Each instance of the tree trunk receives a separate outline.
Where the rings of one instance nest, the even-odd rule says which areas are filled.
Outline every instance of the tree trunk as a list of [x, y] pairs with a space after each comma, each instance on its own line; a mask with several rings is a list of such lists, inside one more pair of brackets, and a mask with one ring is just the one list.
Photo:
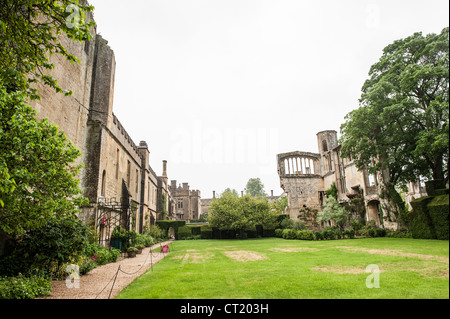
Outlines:
[[436, 180], [444, 180], [443, 161], [443, 156], [441, 155], [439, 155], [434, 158], [433, 173], [433, 179]]

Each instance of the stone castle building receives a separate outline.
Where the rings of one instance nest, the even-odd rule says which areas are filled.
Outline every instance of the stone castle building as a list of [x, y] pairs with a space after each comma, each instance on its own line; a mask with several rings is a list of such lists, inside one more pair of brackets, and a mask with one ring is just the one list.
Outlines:
[[[338, 192], [338, 199], [342, 204], [348, 201], [362, 192], [364, 200], [365, 212], [364, 217], [366, 221], [374, 220], [379, 227], [382, 223], [380, 216], [380, 204], [379, 187], [382, 174], [369, 174], [367, 169], [359, 171], [351, 159], [344, 158], [340, 156], [341, 146], [338, 142], [336, 131], [330, 130], [317, 133], [317, 138], [319, 153], [313, 153], [297, 151], [277, 155], [278, 171], [281, 187], [288, 196], [288, 206], [286, 212], [294, 220], [300, 218], [310, 222], [308, 212], [315, 211], [321, 211], [326, 197], [326, 192], [334, 182]], [[395, 224], [383, 219], [383, 225], [388, 227], [395, 228]]]
[[39, 119], [46, 118], [60, 128], [68, 138], [82, 153], [76, 164], [85, 164], [79, 173], [80, 187], [90, 202], [89, 206], [84, 208], [81, 216], [86, 222], [95, 224], [103, 235], [104, 240], [108, 240], [114, 227], [119, 225], [141, 232], [164, 214], [170, 219], [174, 219], [175, 200], [170, 192], [167, 174], [167, 161], [162, 162], [162, 175], [158, 176], [149, 164], [150, 152], [148, 144], [143, 141], [136, 145], [113, 111], [115, 72], [116, 63], [113, 50], [108, 46], [108, 42], [92, 28], [91, 32], [94, 36], [90, 41], [83, 43], [73, 41], [62, 35], [59, 39], [65, 48], [79, 59], [80, 63], [73, 64], [57, 54], [49, 57], [55, 68], [49, 72], [63, 89], [72, 90], [72, 96], [65, 96], [42, 84], [37, 84], [41, 100], [30, 103], [32, 107], [37, 110]]
[[184, 183], [177, 187], [177, 181], [172, 179], [169, 189], [171, 194], [175, 200], [174, 216], [175, 216], [177, 220], [185, 220], [189, 221], [193, 219], [195, 220], [199, 218], [202, 213], [201, 196], [201, 192], [198, 190], [190, 190], [190, 187], [188, 183]]

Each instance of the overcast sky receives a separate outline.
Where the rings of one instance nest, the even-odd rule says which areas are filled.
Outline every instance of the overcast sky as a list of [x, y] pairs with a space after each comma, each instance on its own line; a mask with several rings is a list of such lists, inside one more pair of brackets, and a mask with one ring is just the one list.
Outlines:
[[115, 83], [114, 112], [137, 145], [142, 140], [147, 141], [150, 151], [150, 164], [159, 176], [162, 172], [162, 160], [168, 160], [168, 180], [176, 179], [178, 183], [188, 182], [192, 189], [200, 189], [203, 198], [211, 198], [213, 189], [219, 193], [229, 187], [241, 192], [250, 178], [260, 177], [268, 194], [273, 189], [276, 196], [282, 193], [277, 172], [276, 154], [293, 151], [318, 152], [316, 134], [324, 130], [339, 130], [346, 114], [357, 107], [362, 85], [367, 78], [370, 67], [381, 57], [382, 49], [394, 41], [419, 32], [425, 34], [438, 33], [449, 24], [449, 2], [445, 0], [391, 0], [387, 1], [339, 0], [306, 1], [294, 0], [130, 0], [89, 0], [94, 6], [98, 32], [107, 40], [114, 51], [117, 63]]

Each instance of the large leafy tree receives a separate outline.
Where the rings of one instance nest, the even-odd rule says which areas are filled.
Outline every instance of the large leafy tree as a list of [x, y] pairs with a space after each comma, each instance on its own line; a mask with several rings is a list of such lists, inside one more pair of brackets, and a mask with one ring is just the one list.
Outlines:
[[87, 18], [87, 13], [94, 9], [86, 1], [70, 0], [51, 1], [43, 0], [2, 0], [0, 7], [0, 231], [12, 234], [17, 234], [44, 226], [50, 219], [66, 216], [73, 216], [77, 211], [77, 205], [82, 203], [77, 176], [80, 167], [73, 164], [80, 153], [57, 127], [46, 120], [38, 121], [35, 116], [36, 112], [26, 104], [29, 99], [39, 99], [38, 92], [33, 84], [39, 81], [53, 88], [58, 92], [70, 95], [70, 90], [64, 91], [53, 77], [45, 73], [55, 67], [49, 60], [49, 56], [55, 54], [61, 55], [73, 63], [79, 62], [77, 58], [68, 52], [61, 43], [61, 36], [66, 36], [75, 41], [86, 41], [92, 38], [89, 30], [95, 23]]
[[84, 201], [80, 196], [79, 181], [76, 177], [81, 167], [73, 164], [80, 153], [57, 127], [46, 120], [38, 121], [35, 116], [36, 112], [29, 106], [25, 104], [26, 94], [19, 92], [7, 93], [5, 88], [0, 85], [0, 230], [10, 234], [18, 234], [28, 230], [41, 227], [54, 217], [73, 216], [77, 212], [76, 207]]
[[243, 197], [239, 197], [231, 192], [224, 192], [221, 197], [213, 200], [209, 212], [208, 221], [212, 227], [216, 227], [222, 230], [232, 230], [236, 231], [241, 230], [251, 230], [257, 225], [261, 225], [266, 228], [274, 228], [276, 223], [277, 214], [271, 210], [267, 198], [258, 198], [247, 195]]
[[264, 190], [264, 185], [261, 181], [260, 178], [251, 178], [247, 183], [245, 190], [246, 190], [246, 194], [248, 194], [252, 196], [258, 196], [265, 197], [266, 195], [265, 191]]
[[445, 27], [440, 34], [431, 34], [424, 36], [420, 33], [416, 33], [409, 37], [394, 42], [386, 47], [380, 60], [371, 67], [368, 80], [363, 85], [359, 108], [346, 115], [346, 121], [341, 127], [342, 156], [354, 158], [359, 169], [369, 167], [372, 174], [378, 171], [389, 172], [388, 176], [391, 184], [395, 185], [417, 180], [419, 176], [436, 179], [448, 180], [449, 132], [449, 29]]

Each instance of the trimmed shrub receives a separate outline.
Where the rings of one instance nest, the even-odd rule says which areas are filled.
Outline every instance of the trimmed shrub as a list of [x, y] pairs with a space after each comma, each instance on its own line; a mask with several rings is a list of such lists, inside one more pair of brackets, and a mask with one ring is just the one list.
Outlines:
[[285, 239], [297, 239], [297, 231], [296, 231], [292, 229], [284, 229], [282, 233], [282, 237]]
[[299, 230], [301, 231], [297, 231], [297, 239], [304, 240], [314, 240], [314, 233], [312, 231], [308, 230]]
[[324, 239], [323, 236], [322, 232], [318, 231], [315, 231], [314, 234], [315, 240], [320, 240]]
[[290, 216], [287, 214], [279, 214], [276, 219], [276, 223], [280, 226], [276, 227], [276, 228], [280, 227], [283, 228], [281, 225], [282, 222], [286, 219], [290, 219]]
[[323, 238], [328, 240], [332, 240], [336, 239], [336, 236], [334, 230], [330, 228], [326, 229], [324, 229], [322, 233], [323, 234]]
[[275, 237], [282, 238], [283, 238], [283, 232], [284, 230], [280, 228], [279, 229], [275, 229]]
[[201, 235], [201, 232], [202, 226], [195, 226], [187, 225], [186, 227], [190, 228], [191, 232], [191, 234], [195, 236], [197, 235]]
[[344, 237], [343, 234], [343, 232], [339, 229], [335, 229], [334, 231], [336, 238], [336, 239], [340, 239]]
[[445, 195], [436, 196], [427, 206], [429, 215], [432, 221], [434, 227], [434, 231], [437, 239], [444, 240], [449, 240], [449, 195], [447, 194]]
[[276, 235], [276, 230], [274, 229], [263, 229], [263, 237], [279, 237], [277, 236]]
[[343, 233], [343, 236], [349, 239], [354, 239], [355, 235], [355, 230], [351, 228], [347, 228], [349, 229], [345, 229]]
[[386, 229], [382, 228], [377, 228], [375, 231], [375, 237], [385, 237], [386, 235]]
[[191, 228], [187, 226], [183, 226], [178, 228], [178, 232], [177, 239], [180, 240], [190, 239], [192, 236]]
[[370, 229], [367, 229], [367, 236], [371, 237], [375, 237], [376, 235], [376, 229], [372, 228], [368, 228]]
[[212, 239], [213, 237], [213, 232], [211, 227], [209, 226], [204, 226], [200, 228], [202, 229], [201, 230], [200, 235], [201, 235], [201, 239]]

